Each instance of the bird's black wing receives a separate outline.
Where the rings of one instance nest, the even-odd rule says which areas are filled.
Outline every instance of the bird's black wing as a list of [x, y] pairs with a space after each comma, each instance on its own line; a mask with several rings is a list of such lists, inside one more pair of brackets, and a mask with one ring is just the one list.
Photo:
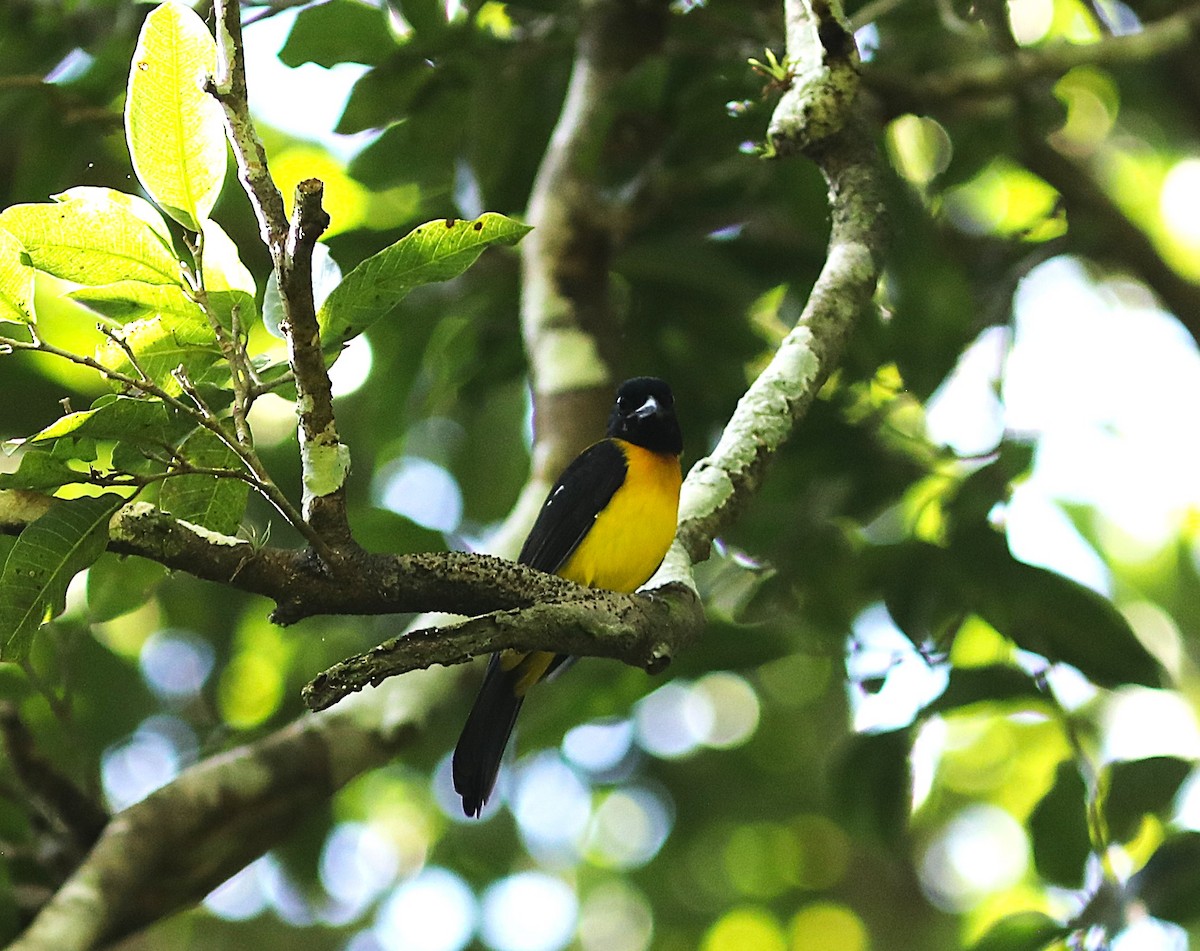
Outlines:
[[627, 461], [619, 446], [608, 438], [591, 446], [577, 457], [564, 471], [555, 487], [551, 490], [519, 555], [518, 561], [548, 573], [556, 573], [572, 554], [626, 478]]

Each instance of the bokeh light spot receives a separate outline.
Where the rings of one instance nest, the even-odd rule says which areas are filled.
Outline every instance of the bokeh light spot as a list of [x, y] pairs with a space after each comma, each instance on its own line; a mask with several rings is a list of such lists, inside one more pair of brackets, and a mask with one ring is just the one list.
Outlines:
[[445, 468], [427, 459], [416, 456], [405, 456], [386, 465], [376, 476], [374, 490], [377, 504], [418, 524], [436, 531], [450, 532], [456, 530], [461, 522], [463, 507], [461, 493], [457, 482]]
[[511, 806], [522, 836], [531, 852], [545, 859], [561, 858], [574, 861], [590, 817], [591, 794], [588, 788], [570, 767], [563, 762], [554, 751], [546, 751], [521, 764], [517, 773]]
[[640, 868], [655, 856], [666, 840], [673, 822], [670, 807], [657, 793], [642, 787], [626, 787], [614, 791], [604, 798], [596, 810], [588, 839], [588, 856], [599, 864], [616, 869]]
[[399, 858], [392, 844], [370, 825], [362, 823], [344, 822], [335, 826], [328, 835], [320, 858], [319, 873], [321, 882], [327, 893], [345, 907], [345, 915], [352, 921], [393, 882], [399, 867]]
[[1029, 860], [1029, 847], [1025, 829], [1007, 811], [990, 804], [977, 804], [965, 808], [946, 824], [929, 846], [921, 860], [919, 874], [926, 893], [937, 906], [950, 910], [963, 911], [973, 907], [988, 894], [1012, 886], [1025, 874]]
[[143, 645], [139, 655], [139, 663], [143, 677], [154, 692], [163, 699], [186, 699], [199, 693], [213, 668], [214, 651], [208, 642], [186, 631], [167, 629], [152, 634]]
[[753, 734], [758, 725], [760, 710], [758, 698], [754, 689], [746, 679], [732, 672], [715, 672], [705, 676], [695, 683], [692, 689], [694, 693], [706, 699], [711, 712], [711, 723], [704, 739], [705, 746], [722, 749], [733, 748], [746, 742]]
[[544, 873], [531, 871], [512, 875], [497, 882], [488, 888], [483, 897], [482, 936], [495, 951], [556, 951], [569, 943], [574, 932], [578, 908], [576, 896], [570, 887], [560, 880]]
[[653, 934], [653, 917], [651, 907], [643, 895], [621, 880], [614, 880], [597, 886], [590, 891], [582, 906], [578, 929], [579, 941], [583, 951], [645, 951], [649, 948]]
[[627, 720], [586, 723], [569, 730], [564, 737], [562, 745], [563, 753], [570, 762], [590, 773], [601, 774], [609, 772], [617, 768], [629, 753], [633, 742], [633, 724]]
[[716, 922], [703, 939], [700, 951], [788, 951], [783, 929], [773, 915], [765, 909], [757, 907], [733, 909]]
[[679, 758], [690, 754], [703, 743], [713, 724], [714, 714], [708, 698], [691, 690], [689, 685], [682, 681], [673, 681], [656, 690], [638, 702], [635, 712], [635, 727], [639, 744], [648, 752], [662, 758]]
[[478, 912], [474, 894], [461, 877], [446, 869], [432, 865], [397, 887], [380, 910], [373, 933], [387, 951], [457, 951], [467, 945], [473, 933]]
[[278, 707], [283, 693], [282, 671], [270, 658], [258, 653], [242, 652], [229, 663], [221, 674], [218, 692], [218, 701], [222, 716], [226, 723], [235, 728], [246, 729], [259, 725], [272, 715]]
[[828, 902], [819, 902], [805, 907], [793, 919], [790, 926], [791, 943], [789, 951], [866, 951], [869, 945], [869, 935], [863, 922], [851, 909], [839, 904]]

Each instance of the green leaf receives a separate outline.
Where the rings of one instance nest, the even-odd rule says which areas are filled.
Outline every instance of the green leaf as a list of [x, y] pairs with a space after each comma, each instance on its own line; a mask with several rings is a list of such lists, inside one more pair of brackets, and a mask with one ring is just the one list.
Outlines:
[[131, 441], [140, 444], [162, 445], [170, 442], [172, 433], [171, 419], [164, 405], [160, 402], [126, 397], [118, 397], [100, 403], [95, 408], [65, 415], [30, 438], [30, 442], [40, 442], [67, 436]]
[[961, 570], [966, 573], [972, 607], [982, 618], [1022, 648], [1039, 654], [1054, 662], [1069, 662], [1099, 686], [1112, 687], [1129, 683], [1155, 687], [1161, 686], [1161, 670], [1157, 662], [1137, 638], [1126, 619], [1108, 599], [1078, 583], [1046, 569], [1026, 564], [1013, 558], [1002, 535], [984, 527], [956, 539], [951, 551]]
[[125, 500], [113, 493], [101, 496], [57, 501], [49, 511], [24, 529], [9, 554], [0, 579], [0, 660], [17, 661], [27, 657], [34, 632], [45, 622], [62, 611], [67, 587], [73, 577], [96, 560], [107, 545], [109, 519]]
[[[223, 359], [213, 331], [206, 318], [200, 314], [185, 315], [164, 315], [128, 323], [117, 332], [133, 354], [141, 370], [152, 380], [173, 396], [181, 395], [182, 387], [172, 373], [182, 365], [194, 383], [200, 382], [208, 371]], [[107, 340], [98, 350], [97, 359], [107, 368], [138, 379], [138, 372], [126, 351], [114, 341]]]
[[88, 285], [102, 285], [129, 280], [141, 281], [152, 284], [179, 284], [181, 280], [180, 264], [168, 241], [148, 216], [158, 214], [143, 200], [107, 189], [95, 188], [77, 188], [56, 196], [54, 202], [13, 205], [0, 213], [0, 226], [8, 230], [24, 247], [34, 267], [60, 278]]
[[423, 224], [395, 243], [362, 262], [350, 272], [328, 297], [318, 314], [324, 350], [335, 350], [389, 312], [416, 286], [450, 279], [459, 275], [476, 260], [484, 248], [493, 244], [512, 245], [531, 229], [523, 224], [496, 213], [487, 213], [472, 221], [448, 219]]
[[120, 557], [105, 552], [89, 569], [87, 581], [87, 597], [88, 613], [92, 622], [102, 622], [114, 619], [137, 609], [145, 603], [168, 573], [168, 569], [159, 563], [136, 557]]
[[1117, 841], [1130, 841], [1138, 832], [1143, 818], [1147, 813], [1162, 816], [1169, 811], [1181, 786], [1193, 769], [1193, 763], [1170, 756], [1157, 756], [1143, 759], [1112, 762], [1105, 767], [1108, 780], [1108, 791], [1104, 801], [1104, 810], [1110, 834]]
[[203, 234], [204, 238], [202, 260], [204, 283], [210, 306], [225, 329], [233, 328], [232, 311], [237, 308], [239, 329], [245, 334], [257, 322], [258, 316], [256, 301], [257, 288], [253, 275], [241, 260], [237, 246], [214, 220], [204, 222]]
[[972, 946], [971, 951], [1041, 951], [1049, 944], [1069, 936], [1071, 929], [1057, 920], [1041, 912], [1027, 911], [1001, 918], [979, 941]]
[[105, 317], [117, 322], [122, 323], [159, 314], [176, 314], [204, 318], [200, 307], [190, 299], [182, 286], [177, 284], [153, 284], [142, 281], [119, 281], [109, 284], [77, 288], [68, 292], [66, 296], [79, 302]]
[[1035, 864], [1040, 875], [1049, 882], [1068, 888], [1080, 888], [1083, 881], [1086, 861], [1091, 849], [1086, 816], [1088, 793], [1075, 762], [1065, 761], [1058, 766], [1054, 785], [1038, 804], [1029, 820], [1029, 827]]
[[898, 847], [906, 831], [912, 797], [911, 767], [909, 760], [912, 738], [908, 728], [886, 732], [858, 734], [849, 737], [835, 753], [832, 771], [833, 812], [851, 829], [866, 838], [872, 838], [891, 847]]
[[[223, 534], [235, 534], [246, 509], [249, 485], [238, 478], [194, 474], [171, 477], [163, 484], [159, 499], [159, 506], [176, 517]], [[237, 456], [213, 432], [199, 428], [180, 445], [180, 451], [189, 463], [196, 467], [240, 471], [243, 467]]]
[[1129, 896], [1139, 898], [1145, 903], [1148, 912], [1155, 917], [1187, 925], [1200, 919], [1200, 832], [1188, 831], [1169, 838], [1158, 848], [1140, 871], [1133, 876], [1128, 885]]
[[179, 2], [167, 2], [154, 9], [144, 21], [131, 64], [125, 110], [126, 136], [135, 171], [143, 187], [160, 208], [191, 232], [199, 232], [214, 206], [225, 177], [227, 155], [221, 106], [203, 88], [206, 78], [213, 74], [216, 64], [216, 45], [200, 16]]
[[388, 29], [386, 12], [378, 6], [355, 0], [330, 0], [328, 2], [307, 6], [297, 16], [287, 40], [278, 55], [284, 64], [294, 68], [309, 62], [328, 68], [344, 62], [375, 65], [396, 50], [396, 42]]
[[1029, 676], [1021, 669], [1010, 665], [996, 664], [979, 667], [956, 667], [951, 671], [946, 689], [939, 697], [924, 709], [925, 714], [941, 713], [982, 702], [1001, 703], [1019, 701], [1026, 706], [1043, 703], [1045, 699]]
[[0, 227], [0, 322], [21, 323], [30, 323], [34, 322], [33, 297], [34, 268], [27, 261], [23, 245], [8, 231]]
[[9, 473], [0, 473], [0, 489], [18, 489], [44, 491], [56, 489], [64, 485], [80, 482], [84, 477], [81, 473], [71, 468], [65, 461], [49, 452], [27, 449], [22, 454], [18, 471]]

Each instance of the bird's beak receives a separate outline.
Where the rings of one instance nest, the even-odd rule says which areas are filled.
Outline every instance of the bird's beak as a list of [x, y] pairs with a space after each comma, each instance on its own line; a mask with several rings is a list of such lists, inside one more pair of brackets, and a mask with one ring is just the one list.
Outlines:
[[661, 410], [661, 404], [652, 396], [648, 396], [644, 403], [636, 410], [632, 414], [633, 418], [643, 419], [651, 417]]

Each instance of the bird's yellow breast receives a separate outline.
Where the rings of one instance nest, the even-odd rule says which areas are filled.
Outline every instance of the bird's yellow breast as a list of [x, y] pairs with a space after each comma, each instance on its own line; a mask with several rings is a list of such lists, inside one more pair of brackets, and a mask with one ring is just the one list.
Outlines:
[[615, 440], [625, 455], [628, 466], [625, 479], [577, 548], [557, 573], [580, 584], [622, 592], [632, 592], [650, 578], [666, 554], [675, 534], [681, 477], [678, 457], [655, 453], [622, 440]]

